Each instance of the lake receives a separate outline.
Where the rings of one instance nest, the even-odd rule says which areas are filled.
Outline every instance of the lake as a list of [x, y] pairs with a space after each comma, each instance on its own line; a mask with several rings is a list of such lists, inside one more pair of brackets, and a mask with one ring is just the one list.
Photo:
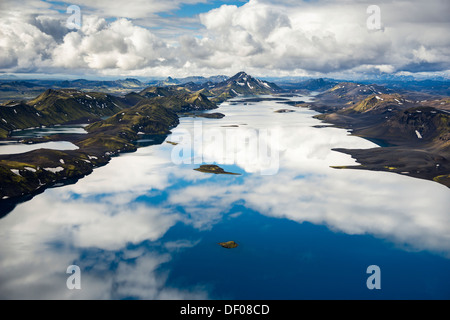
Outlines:
[[16, 138], [32, 138], [48, 136], [59, 134], [59, 135], [70, 134], [88, 134], [84, 128], [88, 124], [72, 124], [70, 125], [60, 125], [48, 127], [36, 128], [27, 129], [14, 131], [11, 135], [11, 137]]
[[[0, 299], [7, 299], [379, 299], [450, 299], [450, 190], [441, 184], [391, 173], [333, 169], [329, 167], [356, 164], [350, 156], [333, 151], [332, 148], [374, 148], [376, 144], [352, 135], [346, 130], [331, 127], [317, 128], [322, 122], [313, 118], [316, 112], [270, 101], [243, 104], [229, 101], [212, 111], [226, 114], [224, 119], [180, 118], [180, 124], [163, 144], [139, 148], [137, 152], [121, 155], [73, 185], [50, 189], [17, 207], [0, 221]], [[65, 284], [69, 276], [66, 271], [73, 264], [81, 269], [81, 290], [69, 290]], [[381, 290], [368, 290], [368, 266], [379, 265]], [[201, 164], [218, 164], [223, 170], [241, 175], [217, 175], [195, 171]], [[218, 243], [235, 240], [239, 247], [225, 250]], [[293, 113], [274, 113], [280, 109], [289, 109]], [[305, 102], [311, 97], [299, 97]]]
[[19, 142], [20, 139], [38, 138], [46, 136], [70, 134], [84, 134], [88, 133], [83, 128], [87, 125], [80, 124], [78, 125], [62, 125], [51, 127], [36, 128], [14, 131], [10, 137], [17, 140], [5, 141], [0, 141], [0, 155], [13, 154], [18, 154], [40, 149], [63, 150], [76, 150], [79, 148], [72, 143], [67, 141], [54, 141], [31, 144], [24, 144]]
[[14, 141], [2, 141], [0, 144], [0, 155], [14, 154], [18, 154], [40, 149], [63, 150], [76, 150], [79, 148], [72, 143], [67, 141], [54, 141], [41, 143], [31, 144], [24, 144]]

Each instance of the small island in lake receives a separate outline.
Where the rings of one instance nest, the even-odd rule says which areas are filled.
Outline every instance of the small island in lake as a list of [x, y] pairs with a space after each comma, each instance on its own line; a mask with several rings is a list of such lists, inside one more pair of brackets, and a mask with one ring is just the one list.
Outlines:
[[237, 243], [233, 241], [228, 241], [230, 242], [226, 242], [220, 243], [218, 244], [224, 248], [229, 249], [233, 249], [239, 246], [238, 245]]
[[225, 115], [221, 113], [203, 113], [201, 114], [196, 114], [195, 117], [199, 117], [211, 119], [221, 119], [225, 117]]
[[285, 109], [281, 109], [273, 112], [278, 113], [292, 113], [296, 111], [293, 110]]
[[234, 175], [240, 175], [242, 174], [236, 173], [226, 172], [224, 169], [216, 165], [201, 165], [200, 168], [195, 169], [193, 170], [205, 173], [221, 174]]

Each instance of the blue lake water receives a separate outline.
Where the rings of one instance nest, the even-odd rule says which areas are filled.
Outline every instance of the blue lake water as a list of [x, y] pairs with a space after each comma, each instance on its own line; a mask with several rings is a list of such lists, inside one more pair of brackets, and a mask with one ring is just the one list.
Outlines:
[[[356, 164], [350, 156], [330, 150], [334, 148], [376, 148], [372, 142], [351, 135], [345, 130], [334, 128], [314, 128], [321, 122], [312, 118], [315, 112], [267, 101], [249, 105], [224, 103], [217, 111], [226, 114], [224, 119], [182, 118], [180, 124], [167, 139], [179, 145], [164, 144], [139, 148], [135, 153], [121, 155], [76, 184], [48, 190], [16, 208], [0, 221], [0, 298], [7, 299], [291, 299], [450, 299], [450, 238], [449, 189], [439, 184], [390, 173], [333, 169], [329, 166]], [[75, 264], [81, 268], [81, 290], [68, 290], [66, 268]], [[381, 271], [381, 290], [369, 290], [366, 285], [367, 267], [378, 265]], [[194, 171], [200, 164], [214, 164], [239, 175], [215, 175]], [[258, 142], [271, 141], [270, 152], [251, 153], [255, 135]], [[240, 246], [230, 250], [222, 248], [218, 243], [233, 240]], [[296, 111], [282, 114], [273, 112], [282, 108]], [[241, 137], [250, 137], [243, 143], [238, 142]]]

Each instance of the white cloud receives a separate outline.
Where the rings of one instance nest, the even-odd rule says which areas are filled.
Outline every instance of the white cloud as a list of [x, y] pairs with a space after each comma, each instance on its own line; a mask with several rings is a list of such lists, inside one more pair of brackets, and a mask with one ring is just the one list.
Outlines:
[[[208, 59], [199, 59], [198, 65], [214, 61], [220, 65], [223, 60], [232, 68], [237, 69], [241, 66], [256, 67], [262, 70], [303, 70], [326, 73], [353, 69], [363, 65], [372, 65], [381, 72], [391, 72], [411, 63], [419, 63], [423, 61], [410, 54], [415, 50], [419, 50], [423, 46], [427, 46], [440, 53], [437, 59], [443, 70], [450, 68], [448, 50], [450, 43], [444, 28], [449, 28], [450, 22], [443, 17], [444, 13], [438, 14], [439, 10], [449, 6], [438, 0], [425, 4], [418, 2], [387, 1], [380, 5], [382, 10], [382, 20], [384, 29], [376, 32], [367, 29], [366, 21], [368, 17], [366, 11], [369, 1], [350, 1], [300, 2], [280, 1], [275, 3], [252, 0], [242, 7], [224, 6], [201, 15], [200, 18], [206, 29], [207, 40], [202, 44], [214, 48], [215, 54]], [[439, 16], [440, 24], [429, 25], [431, 18], [427, 19], [422, 16]], [[414, 29], [420, 30], [420, 35], [415, 35]], [[194, 55], [191, 60], [197, 61]]]
[[368, 30], [366, 22], [369, 16], [366, 10], [371, 1], [279, 1], [251, 0], [242, 6], [225, 5], [193, 17], [160, 17], [157, 12], [174, 12], [185, 4], [193, 4], [207, 2], [202, 0], [167, 1], [161, 2], [140, 0], [132, 3], [122, 0], [113, 2], [104, 0], [93, 3], [86, 0], [71, 1], [81, 7], [83, 16], [82, 29], [71, 33], [63, 25], [68, 16], [65, 12], [58, 12], [56, 6], [42, 1], [22, 1], [20, 5], [24, 10], [20, 11], [10, 1], [6, 1], [0, 10], [3, 15], [0, 25], [1, 71], [14, 72], [38, 72], [83, 73], [79, 70], [90, 70], [103, 75], [172, 75], [233, 73], [242, 69], [254, 71], [257, 75], [286, 73], [297, 74], [308, 74], [354, 71], [376, 72], [417, 71], [444, 71], [450, 69], [450, 39], [447, 35], [450, 25], [447, 15], [450, 5], [447, 1], [432, 0], [427, 2], [417, 1], [389, 0], [379, 4], [383, 29], [378, 31]]
[[53, 65], [56, 67], [63, 67], [67, 68], [78, 67], [101, 70], [105, 69], [134, 70], [146, 67], [159, 65], [161, 63], [159, 58], [163, 56], [170, 56], [170, 52], [164, 42], [159, 39], [146, 29], [135, 25], [131, 21], [124, 19], [120, 19], [108, 24], [105, 20], [92, 16], [84, 18], [82, 27], [79, 31], [68, 33], [64, 38], [63, 43], [57, 46], [53, 52]]
[[12, 18], [10, 19], [0, 20], [0, 50], [2, 53], [2, 63], [3, 67], [18, 67], [24, 70], [31, 70], [35, 69], [37, 65], [42, 65], [46, 64], [46, 61], [55, 47], [54, 39], [49, 35], [43, 32], [33, 25], [27, 23], [23, 23], [20, 19]]

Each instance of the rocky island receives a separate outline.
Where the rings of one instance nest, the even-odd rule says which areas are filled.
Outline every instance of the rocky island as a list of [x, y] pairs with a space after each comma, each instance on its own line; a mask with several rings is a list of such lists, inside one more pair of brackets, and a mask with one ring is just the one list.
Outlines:
[[226, 172], [223, 168], [222, 168], [216, 165], [201, 165], [200, 168], [194, 169], [195, 171], [199, 171], [199, 172], [216, 174], [233, 175], [241, 175], [237, 173]]
[[224, 248], [229, 249], [233, 249], [238, 247], [238, 244], [234, 241], [229, 241], [227, 242], [223, 242], [218, 244]]

